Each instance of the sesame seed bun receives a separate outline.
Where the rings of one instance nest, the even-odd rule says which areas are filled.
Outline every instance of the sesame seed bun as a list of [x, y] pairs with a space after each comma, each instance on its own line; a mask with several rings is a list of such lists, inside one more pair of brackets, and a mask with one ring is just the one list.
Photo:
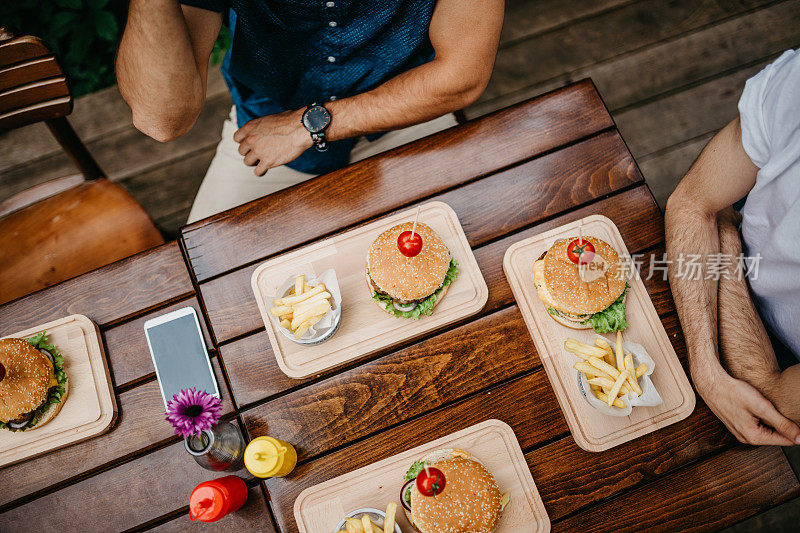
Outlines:
[[501, 493], [491, 473], [478, 461], [463, 452], [454, 456], [454, 450], [440, 450], [422, 459], [443, 472], [446, 482], [444, 490], [436, 496], [425, 496], [420, 493], [414, 484], [411, 489], [411, 514], [414, 527], [421, 533], [489, 533], [494, 532], [502, 512]]
[[[0, 382], [0, 422], [12, 421], [41, 407], [47, 401], [51, 387], [57, 386], [53, 364], [47, 356], [22, 339], [0, 339], [0, 362], [5, 368], [5, 376]], [[63, 384], [64, 392], [60, 402], [48, 406], [45, 412], [41, 414], [34, 428], [40, 427], [52, 419], [60, 410], [67, 395], [68, 381]]]
[[[567, 257], [567, 248], [570, 242], [578, 237], [556, 241], [540, 260], [534, 263], [534, 280], [539, 297], [548, 306], [559, 312], [562, 316], [551, 315], [556, 319], [561, 318], [570, 319], [603, 311], [616, 301], [626, 288], [626, 280], [620, 269], [618, 253], [606, 241], [593, 237], [583, 237], [595, 247], [595, 253], [603, 257], [609, 266], [604, 275], [590, 282], [583, 281], [579, 275], [578, 266]], [[581, 326], [577, 324], [568, 327]]]
[[54, 373], [53, 366], [48, 357], [22, 339], [9, 338], [0, 340], [0, 363], [6, 368], [6, 375], [0, 383], [0, 421], [7, 422], [40, 406], [47, 398]]
[[367, 267], [370, 278], [378, 290], [403, 303], [417, 301], [428, 297], [441, 287], [450, 265], [451, 257], [448, 249], [433, 229], [423, 223], [417, 223], [416, 231], [422, 238], [422, 249], [417, 256], [407, 257], [401, 253], [398, 247], [397, 240], [401, 232], [412, 230], [413, 222], [407, 222], [390, 228], [379, 235], [370, 247], [367, 256]]

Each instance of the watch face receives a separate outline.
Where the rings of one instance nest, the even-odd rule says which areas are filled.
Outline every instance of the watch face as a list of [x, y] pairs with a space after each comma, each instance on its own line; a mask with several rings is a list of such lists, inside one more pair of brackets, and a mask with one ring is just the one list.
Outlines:
[[331, 116], [327, 109], [322, 106], [314, 106], [308, 109], [307, 109], [302, 118], [305, 128], [312, 133], [321, 132], [331, 123]]

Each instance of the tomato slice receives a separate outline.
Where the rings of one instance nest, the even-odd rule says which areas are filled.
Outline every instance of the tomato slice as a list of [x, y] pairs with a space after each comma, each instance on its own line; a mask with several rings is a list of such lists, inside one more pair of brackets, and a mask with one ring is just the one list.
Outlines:
[[422, 248], [423, 242], [420, 234], [415, 232], [405, 231], [398, 236], [398, 248], [402, 254], [408, 257], [413, 257], [419, 254]]
[[591, 242], [584, 239], [581, 244], [580, 239], [575, 239], [570, 242], [567, 248], [567, 257], [574, 263], [579, 264], [577, 263], [585, 264], [589, 263], [593, 260], [595, 253], [595, 249]]
[[446, 484], [446, 480], [442, 471], [434, 467], [425, 467], [418, 475], [416, 479], [416, 486], [420, 493], [425, 496], [435, 496], [442, 493]]

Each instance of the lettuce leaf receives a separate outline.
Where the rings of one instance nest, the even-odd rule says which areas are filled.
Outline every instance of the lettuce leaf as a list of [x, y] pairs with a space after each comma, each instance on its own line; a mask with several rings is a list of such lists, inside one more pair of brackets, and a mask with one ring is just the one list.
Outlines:
[[420, 472], [428, 466], [428, 461], [415, 461], [411, 466], [405, 475], [404, 478], [405, 481], [410, 481], [414, 479], [418, 476]]
[[5, 423], [0, 420], [0, 427], [14, 432], [27, 430], [33, 428], [39, 421], [50, 405], [60, 403], [65, 392], [65, 385], [67, 378], [63, 368], [63, 357], [54, 345], [47, 343], [47, 332], [43, 331], [38, 334], [25, 340], [35, 348], [40, 348], [48, 351], [52, 354], [55, 362], [54, 371], [58, 385], [50, 389], [46, 401], [34, 411], [31, 421], [24, 428], [18, 429], [11, 428]]
[[624, 298], [630, 288], [627, 284], [625, 290], [616, 301], [603, 311], [591, 315], [583, 324], [590, 324], [595, 332], [600, 333], [608, 333], [626, 329], [629, 325], [625, 318], [625, 313], [626, 307], [624, 302]]
[[457, 277], [459, 273], [457, 260], [451, 259], [450, 266], [445, 276], [442, 284], [436, 292], [424, 300], [418, 303], [416, 307], [410, 311], [402, 311], [395, 308], [393, 304], [393, 300], [390, 296], [378, 293], [373, 291], [372, 299], [383, 304], [384, 309], [398, 318], [404, 318], [417, 320], [423, 316], [428, 316], [433, 314], [435, 304], [444, 292], [444, 288], [450, 285]]

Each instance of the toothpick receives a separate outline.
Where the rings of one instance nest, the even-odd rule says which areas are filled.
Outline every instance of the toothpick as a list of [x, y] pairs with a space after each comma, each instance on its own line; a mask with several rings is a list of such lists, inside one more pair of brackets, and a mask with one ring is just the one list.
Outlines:
[[412, 227], [412, 237], [414, 236], [418, 218], [420, 212], [421, 206], [417, 206], [419, 207], [417, 208], [414, 220]]
[[579, 245], [581, 246], [583, 245], [582, 238], [582, 218], [579, 222]]

